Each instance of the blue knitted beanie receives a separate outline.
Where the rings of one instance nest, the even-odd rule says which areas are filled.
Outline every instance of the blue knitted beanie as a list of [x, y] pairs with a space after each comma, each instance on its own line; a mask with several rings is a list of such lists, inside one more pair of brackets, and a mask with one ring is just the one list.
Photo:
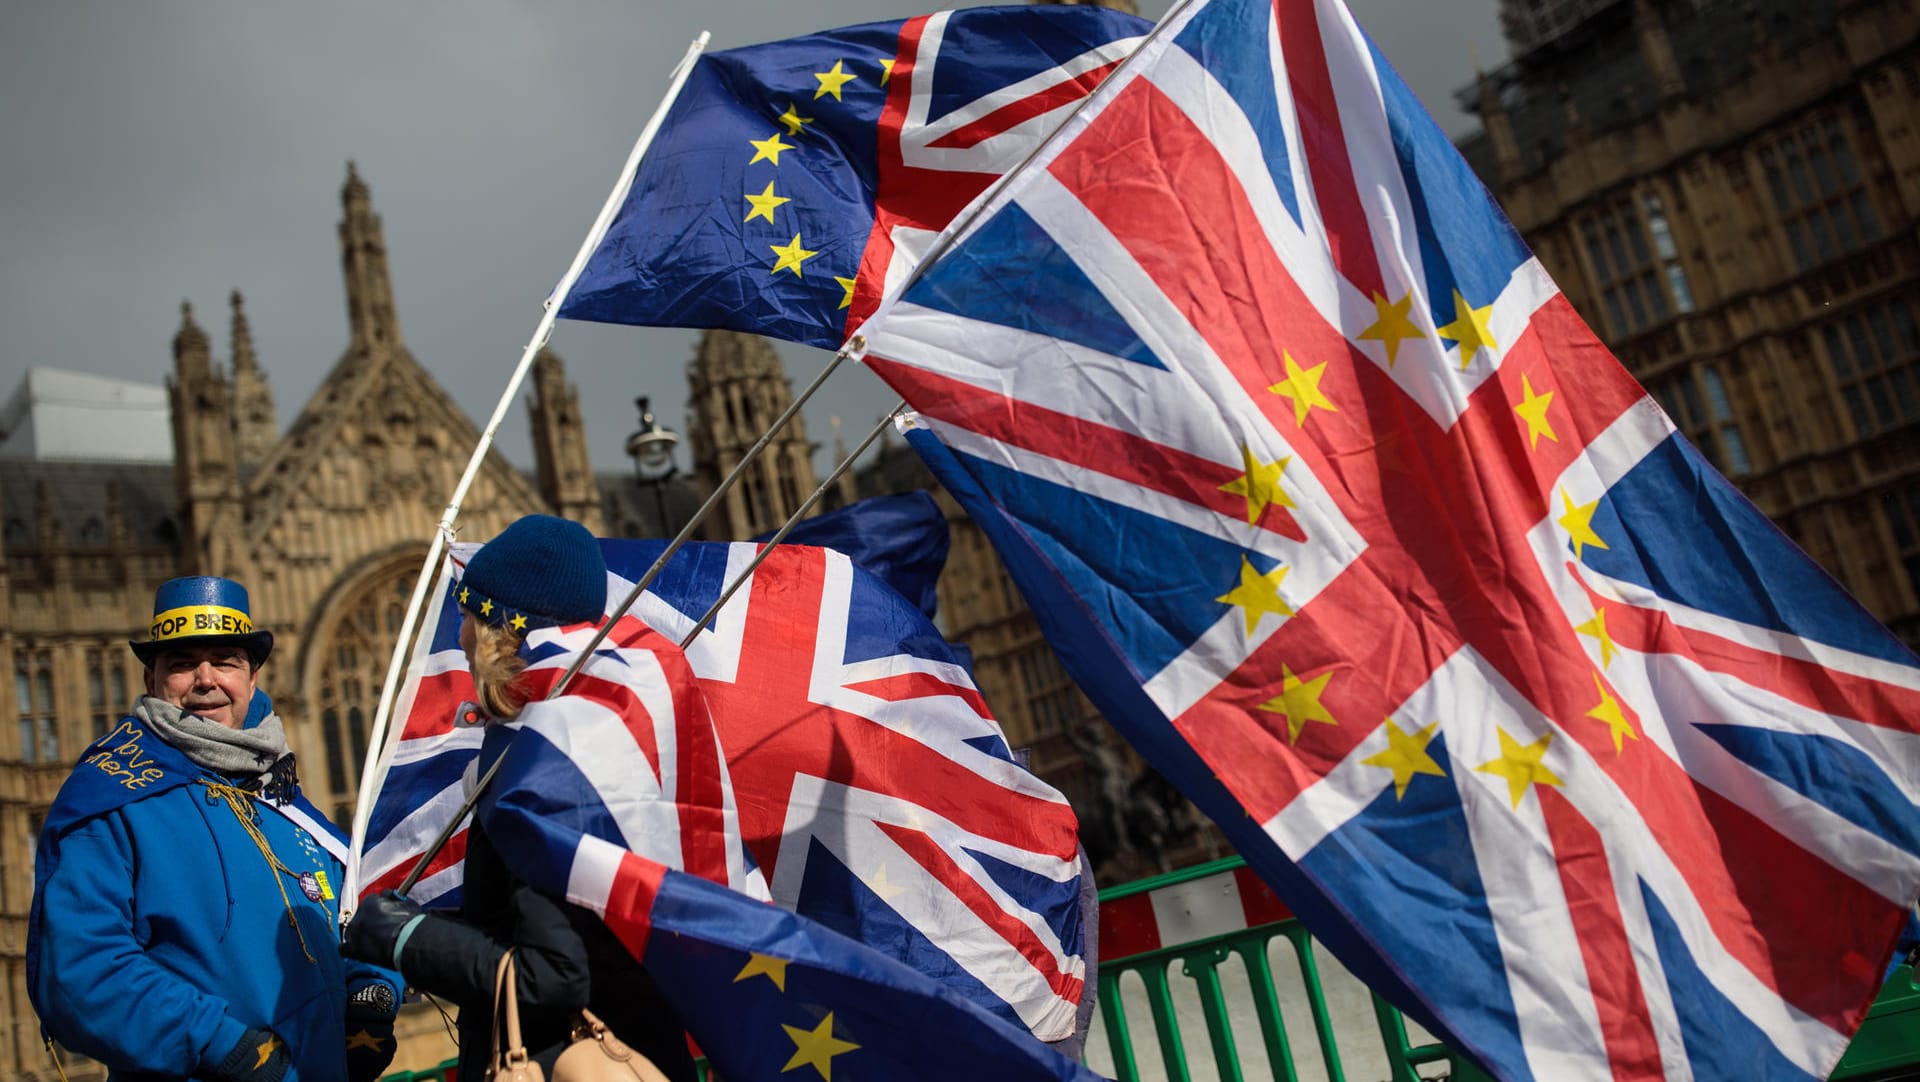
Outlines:
[[461, 606], [486, 623], [519, 631], [562, 624], [600, 621], [605, 614], [607, 595], [607, 570], [599, 545], [589, 531], [576, 522], [547, 515], [528, 515], [513, 523], [474, 554], [455, 593]]

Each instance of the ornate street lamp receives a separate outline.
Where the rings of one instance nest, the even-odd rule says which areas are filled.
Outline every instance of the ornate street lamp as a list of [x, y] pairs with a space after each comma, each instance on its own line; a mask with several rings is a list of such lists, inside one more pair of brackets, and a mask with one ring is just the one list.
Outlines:
[[627, 453], [634, 461], [636, 482], [640, 487], [652, 490], [657, 516], [656, 524], [661, 537], [671, 536], [676, 531], [668, 519], [665, 494], [666, 486], [678, 472], [673, 453], [679, 439], [678, 433], [660, 423], [650, 409], [650, 397], [642, 396], [634, 400], [640, 415], [640, 428], [628, 437], [625, 447]]

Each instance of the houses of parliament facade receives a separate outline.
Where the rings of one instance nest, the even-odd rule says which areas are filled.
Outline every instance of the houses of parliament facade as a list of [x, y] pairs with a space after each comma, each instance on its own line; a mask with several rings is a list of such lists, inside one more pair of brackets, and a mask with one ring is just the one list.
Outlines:
[[[1686, 433], [1776, 523], [1909, 644], [1920, 645], [1920, 45], [1920, 0], [1502, 0], [1515, 58], [1462, 93], [1483, 126], [1460, 146], [1569, 298]], [[0, 725], [0, 1077], [57, 1078], [26, 996], [23, 956], [37, 828], [78, 751], [117, 720], [142, 685], [126, 640], [143, 636], [155, 585], [179, 574], [219, 574], [242, 580], [278, 646], [262, 680], [284, 718], [313, 802], [346, 822], [387, 660], [429, 535], [479, 431], [405, 346], [380, 220], [366, 183], [349, 169], [338, 236], [348, 305], [348, 347], [284, 432], [238, 294], [230, 302], [227, 357], [216, 360], [199, 314], [183, 311], [165, 394], [172, 460], [140, 463], [25, 457], [0, 462], [0, 666], [14, 674], [15, 724]], [[663, 536], [684, 521], [793, 397], [777, 353], [750, 335], [708, 332], [688, 366], [691, 474], [645, 486], [628, 470], [596, 473], [563, 360], [543, 352], [532, 376], [533, 470], [487, 458], [461, 512], [464, 536], [486, 538], [525, 512], [560, 513], [608, 536]], [[1073, 799], [1090, 829], [1111, 825], [1095, 854], [1131, 874], [1214, 853], [1202, 831], [1145, 839], [1126, 793], [1153, 805], [1134, 760], [1088, 744], [1093, 711], [1062, 670], [981, 533], [942, 495], [952, 529], [952, 552], [940, 588], [941, 630], [973, 651], [977, 684], [1032, 767]], [[710, 539], [751, 537], [779, 527], [818, 483], [805, 422], [797, 417], [722, 502], [701, 532]], [[933, 484], [904, 446], [889, 442], [834, 488], [828, 503]], [[398, 1069], [428, 1066], [451, 1054], [437, 1015], [410, 1011]], [[69, 1078], [100, 1077], [98, 1066], [67, 1060]]]
[[[196, 312], [184, 306], [164, 395], [171, 426], [171, 462], [87, 461], [51, 454], [0, 459], [0, 663], [14, 674], [15, 723], [0, 729], [0, 1078], [58, 1078], [27, 997], [24, 954], [38, 828], [78, 752], [117, 723], [144, 684], [127, 641], [144, 637], [155, 586], [176, 575], [217, 574], [246, 584], [257, 624], [275, 631], [275, 651], [260, 680], [286, 723], [307, 796], [342, 825], [350, 822], [375, 706], [427, 541], [480, 431], [412, 354], [402, 335], [381, 224], [367, 183], [348, 167], [339, 237], [348, 313], [348, 347], [285, 432], [278, 431], [273, 397], [239, 293], [230, 298], [229, 355], [220, 364]], [[460, 512], [463, 536], [487, 538], [526, 512], [558, 513], [608, 536], [672, 536], [792, 400], [791, 386], [773, 346], [748, 334], [707, 332], [688, 367], [693, 473], [645, 486], [629, 471], [593, 471], [577, 397], [558, 354], [541, 352], [529, 380], [534, 469], [522, 473], [494, 452], [485, 460]], [[1084, 766], [1064, 728], [1091, 716], [978, 532], [945, 500], [960, 529], [940, 592], [944, 630], [974, 648], [979, 682], [1016, 745], [1057, 785], [1079, 787]], [[778, 529], [818, 483], [804, 418], [796, 417], [731, 489], [696, 536], [741, 540]], [[846, 474], [822, 505], [836, 507], [865, 495], [933, 484], [901, 442], [891, 442], [860, 475]], [[453, 1054], [438, 1015], [419, 1007], [403, 1014], [397, 1070], [429, 1067]], [[22, 381], [17, 425], [32, 429], [38, 370]], [[67, 1078], [100, 1078], [100, 1068], [66, 1054]], [[1124, 758], [1108, 758], [1108, 771], [1134, 769]]]

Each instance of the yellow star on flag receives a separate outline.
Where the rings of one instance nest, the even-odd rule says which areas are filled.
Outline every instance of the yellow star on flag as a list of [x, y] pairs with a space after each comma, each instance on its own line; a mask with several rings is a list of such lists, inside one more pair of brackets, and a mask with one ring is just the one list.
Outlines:
[[1578, 633], [1595, 637], [1599, 644], [1603, 669], [1609, 665], [1616, 648], [1611, 639], [1606, 626], [1604, 607], [1596, 607], [1595, 614], [1590, 620], [1575, 626], [1574, 630]]
[[1297, 426], [1303, 427], [1310, 410], [1317, 407], [1337, 412], [1337, 408], [1318, 387], [1326, 366], [1325, 362], [1303, 371], [1288, 353], [1283, 352], [1283, 360], [1287, 374], [1286, 379], [1269, 387], [1269, 391], [1287, 397], [1293, 401]]
[[778, 132], [764, 140], [749, 140], [750, 145], [756, 149], [756, 155], [749, 161], [749, 165], [765, 160], [770, 161], [775, 165], [779, 166], [779, 155], [784, 151], [794, 149], [793, 145], [782, 142]]
[[346, 1047], [349, 1051], [359, 1048], [363, 1048], [379, 1052], [382, 1044], [381, 1040], [364, 1028], [348, 1038]]
[[1257, 571], [1244, 554], [1241, 558], [1238, 586], [1214, 600], [1240, 607], [1244, 610], [1247, 634], [1251, 635], [1265, 614], [1292, 615], [1294, 610], [1280, 595], [1279, 588], [1289, 569], [1283, 564], [1264, 574]]
[[895, 59], [884, 59], [879, 62], [883, 68], [883, 75], [881, 81], [881, 85], [887, 85], [889, 82], [894, 69], [895, 63]]
[[790, 104], [787, 110], [776, 119], [787, 127], [787, 135], [796, 137], [800, 135], [804, 126], [813, 122], [813, 118], [801, 116], [797, 113], [797, 107]]
[[844, 72], [844, 60], [838, 60], [829, 71], [812, 74], [820, 85], [814, 96], [815, 100], [830, 93], [837, 101], [843, 101], [842, 88], [848, 82], [856, 78], [855, 74]]
[[856, 283], [856, 278], [835, 276], [835, 280], [844, 290], [843, 298], [837, 307], [841, 309], [849, 308], [853, 299]]
[[1459, 343], [1462, 372], [1468, 367], [1480, 349], [1498, 349], [1498, 344], [1490, 332], [1489, 321], [1492, 304], [1476, 309], [1471, 307], [1457, 289], [1454, 293], [1456, 320], [1438, 328], [1439, 336]]
[[528, 622], [526, 616], [521, 614], [516, 614], [511, 618], [510, 623], [514, 630], [525, 630]]
[[1339, 724], [1319, 701], [1332, 673], [1331, 669], [1309, 681], [1303, 681], [1283, 662], [1283, 682], [1281, 695], [1259, 705], [1259, 709], [1284, 715], [1288, 722], [1290, 744], [1296, 744], [1307, 721], [1333, 725]]
[[1532, 744], [1522, 745], [1503, 729], [1496, 729], [1501, 747], [1501, 756], [1473, 768], [1478, 771], [1506, 778], [1513, 807], [1517, 809], [1529, 786], [1534, 784], [1559, 786], [1564, 783], [1543, 764], [1542, 760], [1554, 736], [1550, 731]]
[[777, 274], [780, 269], [789, 269], [798, 277], [803, 277], [801, 267], [804, 261], [817, 255], [817, 251], [805, 249], [800, 245], [800, 234], [796, 233], [788, 246], [768, 245], [778, 258], [771, 272]]
[[467, 601], [469, 596], [469, 592], [468, 588], [463, 587], [459, 595], [459, 601], [464, 605]]
[[1640, 739], [1630, 721], [1626, 718], [1618, 700], [1608, 693], [1599, 674], [1595, 672], [1593, 679], [1602, 701], [1584, 715], [1608, 725], [1617, 755], [1623, 752], [1623, 742], [1625, 738]]
[[1538, 439], [1543, 435], [1551, 441], [1558, 442], [1547, 415], [1555, 392], [1549, 391], [1537, 394], [1531, 386], [1528, 377], [1523, 373], [1523, 401], [1513, 407], [1514, 412], [1526, 423], [1530, 440], [1530, 450], [1537, 449]]
[[780, 991], [784, 992], [788, 961], [759, 953], [750, 953], [748, 961], [733, 979], [733, 984], [757, 976], [764, 976], [771, 980]]
[[1401, 731], [1389, 717], [1384, 726], [1389, 741], [1387, 749], [1361, 760], [1362, 764], [1385, 768], [1393, 772], [1397, 802], [1403, 797], [1408, 785], [1415, 774], [1424, 774], [1445, 777], [1445, 772], [1426, 750], [1438, 726], [1438, 721], [1412, 734]]
[[1221, 491], [1243, 496], [1246, 500], [1248, 524], [1255, 524], [1270, 504], [1277, 504], [1284, 507], [1296, 506], [1280, 485], [1281, 475], [1291, 456], [1287, 456], [1270, 463], [1261, 463], [1254, 455], [1249, 445], [1242, 443], [1241, 449], [1245, 473], [1220, 487]]
[[1582, 557], [1584, 547], [1589, 544], [1603, 550], [1610, 548], [1592, 527], [1591, 520], [1598, 506], [1598, 500], [1582, 505], [1576, 506], [1567, 492], [1563, 488], [1562, 496], [1565, 513], [1555, 521], [1567, 530], [1575, 551], [1576, 561]]
[[1398, 345], [1405, 339], [1425, 337], [1423, 333], [1409, 318], [1413, 296], [1410, 292], [1398, 302], [1390, 302], [1385, 295], [1375, 292], [1372, 297], [1376, 311], [1376, 322], [1359, 334], [1359, 339], [1380, 341], [1384, 344], [1390, 367], [1395, 363]]
[[771, 224], [774, 223], [773, 210], [779, 206], [792, 200], [788, 197], [777, 196], [774, 191], [774, 182], [770, 180], [763, 191], [757, 195], [745, 192], [744, 197], [749, 203], [752, 209], [743, 220], [743, 224], [757, 217], [763, 218]]
[[274, 1052], [283, 1046], [281, 1039], [270, 1033], [266, 1039], [256, 1046], [257, 1059], [253, 1069], [256, 1070], [265, 1065]]
[[893, 884], [888, 877], [887, 865], [883, 862], [877, 866], [873, 875], [865, 884], [884, 901], [889, 901], [907, 889], [902, 886]]
[[483, 599], [480, 609], [481, 615], [485, 616], [491, 614], [493, 606], [492, 601]]
[[858, 1049], [860, 1045], [832, 1037], [832, 1013], [828, 1012], [819, 1025], [811, 1031], [783, 1024], [782, 1028], [795, 1043], [797, 1049], [782, 1069], [782, 1073], [793, 1070], [804, 1064], [813, 1066], [823, 1080], [831, 1081], [831, 1060], [834, 1056]]

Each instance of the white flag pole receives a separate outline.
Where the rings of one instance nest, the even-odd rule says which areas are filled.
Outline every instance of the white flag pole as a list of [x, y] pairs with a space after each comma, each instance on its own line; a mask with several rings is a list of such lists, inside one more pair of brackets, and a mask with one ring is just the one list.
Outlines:
[[559, 310], [628, 195], [639, 164], [711, 36], [704, 30], [691, 44], [672, 74], [668, 91], [638, 137], [613, 188], [566, 273], [545, 302], [543, 314], [501, 396], [438, 523], [395, 645], [375, 717], [357, 796], [342, 901], [342, 918], [349, 916], [357, 904], [362, 849], [374, 799], [383, 779], [392, 710], [411, 639], [442, 556], [454, 537], [454, 521], [503, 420], [536, 356], [548, 341]]

